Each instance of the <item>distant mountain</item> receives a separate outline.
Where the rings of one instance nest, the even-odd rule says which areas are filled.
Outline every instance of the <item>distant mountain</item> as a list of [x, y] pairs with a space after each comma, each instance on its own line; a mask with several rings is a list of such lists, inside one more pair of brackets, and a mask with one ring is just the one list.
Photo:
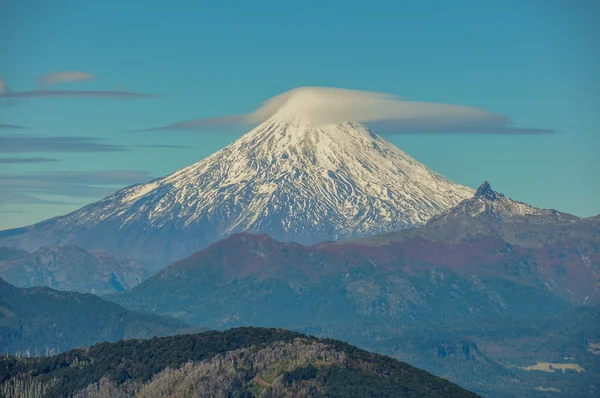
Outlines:
[[100, 344], [87, 350], [74, 350], [53, 357], [23, 360], [12, 358], [0, 360], [0, 392], [11, 391], [15, 397], [25, 389], [43, 391], [44, 396], [107, 397], [300, 397], [477, 397], [473, 393], [429, 373], [388, 357], [367, 352], [338, 341], [320, 339], [279, 329], [241, 328], [220, 332], [207, 332], [201, 334]]
[[596, 223], [596, 222], [600, 223], [600, 214], [598, 215], [586, 218], [583, 219], [591, 223]]
[[396, 241], [418, 236], [433, 240], [456, 242], [477, 237], [488, 236], [498, 237], [510, 244], [514, 244], [527, 248], [534, 248], [559, 242], [581, 245], [582, 250], [596, 250], [600, 241], [600, 216], [588, 218], [581, 218], [554, 210], [542, 209], [508, 198], [492, 190], [488, 182], [483, 182], [473, 197], [442, 213], [433, 217], [424, 225], [419, 228], [395, 232], [361, 240], [362, 244], [382, 244], [389, 241]]
[[361, 124], [351, 123], [320, 125], [301, 117], [306, 96], [319, 99], [322, 88], [295, 89], [286, 106], [256, 128], [228, 146], [195, 164], [148, 183], [128, 187], [102, 200], [69, 214], [26, 227], [0, 232], [0, 244], [33, 250], [45, 245], [75, 244], [88, 249], [101, 249], [140, 260], [155, 270], [172, 261], [182, 259], [216, 241], [236, 232], [267, 233], [275, 239], [310, 244], [322, 241], [374, 235], [420, 225], [431, 217], [452, 207], [473, 194], [471, 189], [451, 182], [428, 168]]
[[7, 247], [0, 247], [0, 261], [6, 261], [15, 259], [19, 258], [28, 254], [28, 252], [18, 249]]
[[190, 323], [223, 327], [250, 324], [292, 327], [316, 323], [335, 323], [358, 318], [400, 322], [435, 320], [440, 322], [508, 317], [545, 317], [574, 305], [596, 306], [600, 301], [599, 272], [600, 259], [593, 255], [582, 255], [573, 245], [566, 243], [532, 249], [511, 245], [496, 237], [484, 237], [457, 242], [431, 241], [418, 236], [380, 246], [368, 246], [356, 244], [331, 244], [312, 247], [275, 241], [265, 235], [236, 234], [184, 260], [171, 264], [131, 290], [108, 298], [129, 308], [176, 316]]
[[31, 355], [42, 354], [48, 349], [60, 351], [76, 347], [87, 346], [104, 341], [115, 341], [126, 338], [138, 338], [174, 334], [188, 326], [183, 322], [157, 316], [136, 313], [125, 309], [118, 305], [104, 300], [94, 295], [59, 291], [42, 287], [24, 289], [16, 287], [0, 279], [0, 352], [30, 351]]
[[89, 252], [77, 246], [69, 246], [57, 247], [41, 247], [33, 253], [29, 253], [8, 248], [0, 248], [0, 255], [6, 253], [0, 261], [0, 277], [19, 287], [47, 286], [55, 289], [101, 294], [123, 291], [136, 285], [148, 277], [148, 272], [136, 261], [107, 253], [103, 251], [95, 251]]

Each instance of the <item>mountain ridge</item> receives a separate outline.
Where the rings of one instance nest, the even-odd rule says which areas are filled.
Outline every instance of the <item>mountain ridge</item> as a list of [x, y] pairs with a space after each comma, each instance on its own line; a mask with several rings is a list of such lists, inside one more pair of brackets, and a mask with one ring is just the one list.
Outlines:
[[[348, 301], [354, 283], [369, 284], [373, 278], [394, 279], [397, 288], [410, 286], [422, 300], [432, 299], [428, 278], [438, 278], [431, 273], [445, 273], [460, 281], [466, 292], [476, 292], [481, 286], [482, 281], [470, 280], [471, 276], [492, 280], [495, 287], [486, 292], [484, 301], [478, 300], [486, 309], [471, 314], [494, 312], [502, 317], [510, 292], [505, 283], [524, 294], [539, 295], [560, 310], [562, 305], [595, 305], [600, 303], [600, 289], [597, 284], [600, 279], [600, 234], [595, 233], [600, 227], [592, 221], [533, 207], [507, 198], [493, 191], [485, 182], [476, 195], [428, 222], [422, 227], [389, 235], [352, 241], [323, 243], [308, 246], [293, 242], [280, 242], [264, 234], [258, 235], [246, 233], [233, 234], [184, 259], [171, 263], [142, 284], [123, 294], [110, 296], [118, 302], [148, 311], [175, 310], [177, 306], [188, 322], [196, 322], [194, 313], [180, 310], [188, 305], [192, 308], [209, 296], [228, 286], [228, 281], [250, 280], [248, 290], [261, 289], [262, 284], [271, 281], [281, 290], [274, 295], [289, 295], [298, 301], [313, 289], [318, 294], [327, 295], [325, 285], [337, 286], [347, 296], [337, 298], [336, 304], [346, 308], [354, 299]], [[426, 302], [408, 301], [398, 316], [411, 316], [418, 308], [431, 310]], [[179, 303], [175, 293], [186, 286], [203, 286], [203, 291], [189, 293], [185, 303]], [[159, 304], [152, 292], [164, 290], [164, 283], [179, 287], [171, 291], [166, 291]], [[512, 231], [515, 225], [539, 231], [537, 235]], [[225, 311], [223, 321], [213, 317], [212, 322], [229, 322], [230, 316]], [[521, 220], [536, 217], [540, 222], [531, 224]], [[498, 204], [499, 211], [480, 211], [481, 207], [492, 210]], [[517, 305], [513, 310], [519, 311], [530, 307]], [[387, 311], [393, 308], [391, 301], [384, 305]], [[216, 314], [228, 308], [212, 308]], [[442, 319], [448, 315], [441, 312], [436, 314]], [[537, 308], [532, 302], [529, 312]], [[447, 308], [451, 314], [459, 310]], [[142, 303], [148, 299], [148, 307]], [[241, 300], [255, 300], [249, 297]]]
[[136, 261], [111, 254], [104, 251], [93, 251], [89, 252], [75, 245], [66, 245], [64, 246], [44, 246], [31, 253], [4, 248], [5, 252], [13, 252], [13, 256], [0, 261], [0, 277], [17, 286], [24, 287], [45, 286], [65, 291], [70, 290], [86, 293], [90, 292], [100, 295], [128, 289], [138, 284], [149, 276], [146, 270]]
[[461, 202], [454, 207], [434, 216], [420, 227], [407, 230], [397, 231], [377, 236], [358, 239], [363, 244], [383, 244], [387, 241], [401, 240], [418, 235], [430, 239], [454, 242], [480, 235], [494, 235], [512, 244], [517, 244], [523, 247], [534, 248], [541, 244], [550, 244], [558, 240], [564, 242], [572, 238], [578, 228], [583, 230], [583, 237], [594, 238], [600, 233], [600, 224], [596, 225], [595, 221], [600, 221], [600, 217], [581, 218], [570, 214], [550, 209], [542, 209], [507, 197], [493, 190], [487, 180], [479, 187], [474, 196]]
[[103, 341], [116, 341], [124, 338], [147, 337], [177, 333], [187, 328], [187, 324], [177, 320], [134, 312], [112, 302], [106, 301], [95, 295], [73, 292], [60, 291], [45, 287], [18, 288], [0, 278], [0, 352], [13, 352], [29, 350], [33, 356], [36, 351], [41, 354], [48, 348], [58, 351], [91, 345]]

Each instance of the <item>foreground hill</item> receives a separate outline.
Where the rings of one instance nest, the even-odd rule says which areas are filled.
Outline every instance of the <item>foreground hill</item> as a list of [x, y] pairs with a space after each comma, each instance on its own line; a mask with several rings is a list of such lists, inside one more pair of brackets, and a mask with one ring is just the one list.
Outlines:
[[79, 397], [197, 397], [419, 397], [476, 397], [476, 395], [432, 374], [385, 356], [370, 353], [338, 341], [312, 337], [279, 329], [240, 328], [221, 332], [207, 332], [200, 334], [100, 344], [85, 350], [75, 350], [51, 357], [22, 360], [12, 358], [0, 360], [0, 391], [9, 391], [16, 396], [24, 382], [37, 388], [40, 394], [32, 397], [52, 397], [75, 394]]
[[9, 248], [0, 248], [0, 277], [19, 287], [45, 286], [60, 290], [75, 291], [86, 293], [92, 292], [99, 295], [127, 290], [138, 284], [149, 276], [139, 262], [102, 251], [93, 251], [89, 252], [77, 246], [53, 247], [42, 247], [32, 253], [22, 251]]
[[184, 322], [152, 315], [139, 314], [90, 294], [57, 291], [52, 289], [39, 287], [26, 289], [18, 288], [0, 279], [0, 352], [30, 351], [31, 356], [48, 350], [61, 351], [76, 347], [87, 346], [103, 341], [115, 341], [126, 338], [139, 338], [173, 334], [187, 327]]

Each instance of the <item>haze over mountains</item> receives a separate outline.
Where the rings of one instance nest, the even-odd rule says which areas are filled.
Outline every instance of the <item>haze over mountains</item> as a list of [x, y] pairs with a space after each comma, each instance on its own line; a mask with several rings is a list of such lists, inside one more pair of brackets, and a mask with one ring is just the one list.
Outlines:
[[41, 247], [32, 253], [8, 248], [0, 248], [0, 277], [19, 287], [45, 286], [60, 290], [69, 290], [86, 293], [94, 293], [99, 295], [126, 290], [138, 284], [149, 276], [148, 272], [137, 261], [114, 255], [104, 251], [94, 251], [88, 252], [77, 246], [68, 245], [59, 247]]
[[[583, 219], [550, 210], [538, 209], [507, 198], [493, 191], [485, 182], [473, 197], [431, 220], [421, 227], [403, 232], [341, 243], [324, 243], [313, 246], [279, 242], [266, 235], [236, 234], [165, 268], [140, 285], [113, 298], [134, 308], [161, 313], [177, 313], [181, 318], [196, 324], [207, 322], [224, 326], [263, 322], [276, 310], [280, 311], [280, 323], [287, 317], [300, 325], [314, 321], [301, 315], [331, 320], [348, 309], [359, 314], [406, 320], [416, 317], [430, 316], [438, 320], [481, 317], [548, 315], [571, 305], [597, 306], [600, 299], [600, 224], [593, 219]], [[318, 300], [310, 306], [307, 300]], [[240, 309], [251, 304], [252, 309]], [[318, 314], [327, 309], [331, 312]]]
[[[587, 351], [587, 341], [596, 341], [600, 328], [585, 329], [578, 312], [587, 307], [591, 318], [596, 317], [600, 300], [600, 227], [596, 218], [584, 219], [550, 210], [540, 209], [506, 198], [484, 183], [474, 196], [432, 219], [420, 228], [354, 241], [324, 243], [311, 246], [276, 241], [266, 235], [235, 234], [183, 260], [173, 263], [133, 289], [107, 297], [128, 308], [176, 317], [195, 325], [224, 328], [241, 325], [277, 326], [335, 337], [411, 360], [428, 370], [437, 372], [476, 391], [495, 396], [533, 389], [531, 375], [518, 369], [539, 361], [563, 361], [556, 358], [558, 344], [578, 361], [590, 363], [585, 378], [600, 372], [598, 359]], [[551, 329], [555, 337], [546, 340], [547, 349], [527, 347]], [[583, 380], [576, 378], [560, 388], [576, 396], [582, 392], [575, 387]], [[572, 323], [572, 329], [555, 330], [555, 324]], [[432, 352], [454, 352], [441, 356]], [[537, 380], [551, 386], [551, 380]], [[506, 385], [508, 379], [517, 380]]]

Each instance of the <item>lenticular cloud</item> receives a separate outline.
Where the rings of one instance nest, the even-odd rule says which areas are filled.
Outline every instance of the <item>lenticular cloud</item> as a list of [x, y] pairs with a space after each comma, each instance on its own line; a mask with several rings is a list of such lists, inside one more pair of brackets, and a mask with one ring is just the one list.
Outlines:
[[513, 127], [509, 117], [493, 113], [473, 107], [460, 105], [409, 101], [390, 94], [345, 89], [321, 87], [301, 87], [283, 93], [264, 101], [258, 109], [248, 114], [185, 121], [147, 130], [169, 130], [188, 129], [209, 130], [219, 127], [243, 124], [256, 125], [274, 117], [292, 123], [301, 124], [324, 125], [353, 122], [376, 126], [377, 132], [392, 133], [446, 132], [455, 133], [544, 133], [551, 130], [535, 129], [521, 129]]

